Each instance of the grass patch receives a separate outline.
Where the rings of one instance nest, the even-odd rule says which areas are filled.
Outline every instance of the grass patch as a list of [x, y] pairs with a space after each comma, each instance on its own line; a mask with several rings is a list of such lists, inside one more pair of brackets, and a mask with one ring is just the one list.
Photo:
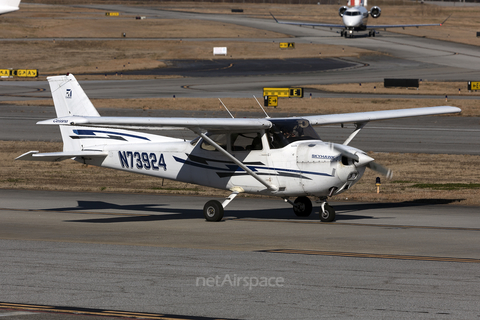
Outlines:
[[472, 189], [480, 189], [480, 184], [478, 183], [445, 183], [439, 184], [431, 183], [428, 183], [424, 184], [415, 184], [410, 187], [415, 188], [427, 189], [442, 190], [453, 190]]
[[175, 188], [176, 187], [171, 188], [155, 187], [151, 187], [150, 190], [168, 191], [199, 191], [199, 188], [183, 188], [179, 187]]

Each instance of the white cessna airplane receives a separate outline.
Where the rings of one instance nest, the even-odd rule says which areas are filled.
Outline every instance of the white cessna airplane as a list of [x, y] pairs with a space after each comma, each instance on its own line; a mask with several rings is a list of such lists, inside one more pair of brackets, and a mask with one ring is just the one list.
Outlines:
[[353, 31], [364, 31], [369, 29], [368, 35], [375, 37], [376, 33], [375, 29], [397, 28], [429, 26], [441, 26], [448, 18], [441, 23], [437, 24], [418, 24], [396, 25], [379, 25], [367, 26], [368, 15], [370, 15], [374, 18], [380, 17], [381, 13], [380, 7], [374, 6], [368, 11], [365, 7], [367, 4], [367, 0], [349, 0], [348, 5], [352, 7], [344, 6], [340, 7], [338, 12], [343, 21], [343, 25], [337, 24], [325, 24], [321, 23], [299, 22], [279, 21], [271, 14], [274, 19], [277, 23], [304, 26], [339, 28], [343, 29], [340, 33], [342, 37], [353, 37]]
[[[367, 167], [391, 177], [390, 170], [378, 164], [364, 152], [348, 145], [357, 133], [370, 121], [461, 112], [459, 108], [448, 106], [353, 113], [280, 118], [184, 118], [134, 117], [101, 117], [73, 75], [48, 77], [56, 112], [57, 118], [38, 122], [38, 124], [59, 126], [64, 145], [62, 152], [42, 153], [31, 151], [19, 156], [16, 160], [55, 161], [72, 159], [82, 163], [202, 185], [232, 191], [222, 204], [215, 200], [208, 201], [203, 208], [206, 221], [220, 221], [223, 217], [225, 207], [240, 193], [262, 194], [281, 197], [292, 205], [296, 216], [309, 216], [312, 210], [312, 203], [308, 196], [317, 197], [320, 203], [320, 221], [329, 222], [335, 220], [335, 211], [327, 202], [328, 197], [347, 191], [361, 178]], [[342, 145], [322, 141], [312, 126], [339, 124], [354, 123], [356, 128]], [[191, 141], [131, 130], [136, 129], [161, 130], [167, 128], [186, 128], [199, 135]], [[290, 197], [297, 198], [291, 202]]]
[[0, 15], [3, 14], [16, 11], [19, 10], [19, 5], [21, 0], [0, 0]]

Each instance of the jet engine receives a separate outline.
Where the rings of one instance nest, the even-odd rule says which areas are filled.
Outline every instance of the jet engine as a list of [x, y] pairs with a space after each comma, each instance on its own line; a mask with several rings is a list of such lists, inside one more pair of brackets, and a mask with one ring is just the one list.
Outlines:
[[347, 6], [343, 6], [339, 8], [339, 12], [338, 12], [340, 17], [343, 17], [344, 13], [348, 8]]
[[373, 18], [377, 18], [381, 15], [381, 11], [380, 7], [376, 6], [373, 6], [370, 11], [370, 13]]

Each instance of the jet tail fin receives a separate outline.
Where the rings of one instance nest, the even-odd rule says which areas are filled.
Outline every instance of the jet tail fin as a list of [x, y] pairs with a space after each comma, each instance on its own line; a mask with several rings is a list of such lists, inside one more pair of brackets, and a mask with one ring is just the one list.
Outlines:
[[348, 4], [347, 4], [349, 7], [362, 6], [366, 7], [367, 5], [367, 0], [348, 0]]

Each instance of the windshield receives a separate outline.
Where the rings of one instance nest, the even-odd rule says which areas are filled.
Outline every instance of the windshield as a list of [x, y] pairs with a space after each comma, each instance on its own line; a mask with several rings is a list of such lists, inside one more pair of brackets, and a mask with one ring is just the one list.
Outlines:
[[306, 119], [297, 119], [293, 120], [287, 119], [289, 120], [270, 120], [274, 124], [271, 128], [266, 131], [268, 140], [270, 145], [271, 149], [281, 148], [293, 142], [301, 140], [320, 140], [320, 138], [316, 132]]
[[362, 14], [358, 11], [346, 11], [344, 14], [348, 16], [357, 16]]

